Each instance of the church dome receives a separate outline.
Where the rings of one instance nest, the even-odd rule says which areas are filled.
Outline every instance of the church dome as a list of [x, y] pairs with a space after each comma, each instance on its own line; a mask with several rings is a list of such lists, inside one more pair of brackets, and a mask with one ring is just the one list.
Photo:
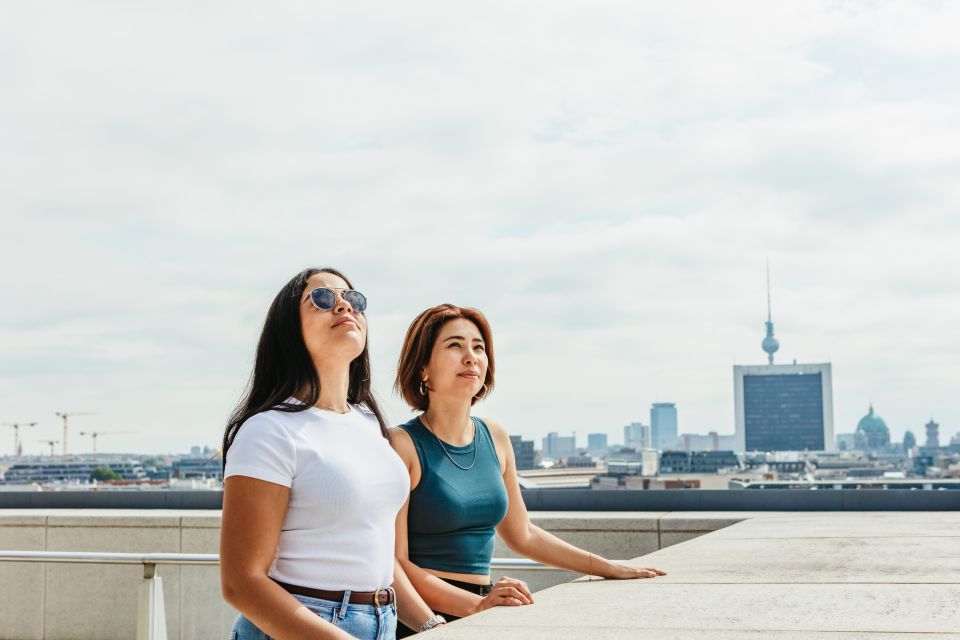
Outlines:
[[872, 405], [870, 405], [868, 414], [861, 419], [857, 426], [855, 434], [855, 442], [858, 449], [877, 449], [885, 447], [889, 445], [890, 441], [889, 429], [883, 419], [875, 413]]

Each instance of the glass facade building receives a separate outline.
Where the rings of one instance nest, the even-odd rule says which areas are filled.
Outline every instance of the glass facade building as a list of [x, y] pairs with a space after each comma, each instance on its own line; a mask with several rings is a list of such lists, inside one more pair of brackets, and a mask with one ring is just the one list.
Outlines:
[[650, 427], [638, 422], [633, 422], [623, 427], [624, 437], [624, 446], [628, 448], [641, 449], [649, 448], [653, 446], [650, 436]]
[[834, 451], [836, 447], [833, 428], [831, 364], [827, 363], [813, 364], [734, 366], [735, 387], [736, 437], [738, 451]]
[[749, 375], [744, 377], [745, 445], [747, 451], [824, 451], [822, 378], [820, 374], [797, 374]]
[[608, 437], [606, 433], [593, 433], [588, 434], [587, 443], [587, 449], [590, 454], [595, 455], [601, 455], [606, 453], [608, 448]]
[[517, 470], [526, 470], [536, 468], [535, 460], [534, 443], [533, 441], [522, 440], [521, 436], [511, 435], [510, 439], [514, 454]]
[[651, 434], [653, 447], [661, 450], [677, 448], [679, 445], [677, 411], [675, 403], [654, 403], [650, 410]]

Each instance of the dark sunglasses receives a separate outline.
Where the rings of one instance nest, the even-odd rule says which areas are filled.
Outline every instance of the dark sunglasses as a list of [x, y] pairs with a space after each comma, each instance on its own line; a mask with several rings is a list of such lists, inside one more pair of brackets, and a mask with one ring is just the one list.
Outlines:
[[311, 301], [316, 308], [323, 311], [328, 311], [333, 309], [336, 305], [337, 295], [337, 291], [341, 291], [341, 295], [344, 301], [348, 303], [356, 313], [363, 313], [367, 306], [367, 300], [365, 296], [358, 291], [350, 289], [341, 290], [322, 287], [313, 289], [309, 295]]

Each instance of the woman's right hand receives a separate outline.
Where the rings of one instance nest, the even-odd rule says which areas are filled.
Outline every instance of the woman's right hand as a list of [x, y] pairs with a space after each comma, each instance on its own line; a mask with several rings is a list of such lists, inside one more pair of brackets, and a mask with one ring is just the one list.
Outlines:
[[534, 603], [533, 597], [526, 583], [503, 575], [493, 586], [491, 592], [486, 595], [475, 608], [474, 613], [496, 606], [518, 606]]

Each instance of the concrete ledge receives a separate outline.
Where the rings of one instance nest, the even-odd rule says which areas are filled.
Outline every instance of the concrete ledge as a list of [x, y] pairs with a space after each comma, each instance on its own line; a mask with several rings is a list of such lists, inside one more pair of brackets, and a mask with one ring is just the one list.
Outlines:
[[48, 518], [48, 511], [39, 511], [31, 509], [11, 509], [9, 510], [0, 510], [0, 526], [4, 527], [13, 526], [45, 526]]
[[639, 512], [595, 511], [588, 513], [573, 511], [536, 511], [529, 513], [531, 520], [540, 527], [550, 531], [646, 531], [655, 532], [659, 530], [659, 522], [668, 512]]
[[[668, 576], [649, 580], [617, 581], [583, 579], [537, 592], [535, 605], [527, 607], [498, 607], [449, 625], [436, 632], [435, 639], [532, 638], [576, 639], [653, 637], [676, 640], [753, 638], [794, 639], [960, 638], [960, 513], [778, 514], [750, 518], [678, 546], [663, 548], [632, 562], [667, 570]], [[685, 523], [678, 514], [679, 525], [689, 529], [697, 523]]]
[[181, 526], [186, 529], [189, 528], [210, 528], [219, 530], [221, 525], [221, 516], [222, 512], [219, 510], [203, 510], [201, 511], [189, 511], [187, 512], [181, 511]]
[[[569, 583], [576, 575], [565, 572], [510, 572], [540, 590], [534, 607], [496, 609], [450, 625], [430, 638], [635, 638], [639, 635], [670, 639], [785, 638], [818, 639], [959, 637], [960, 512], [725, 512], [615, 511], [605, 512], [533, 511], [531, 521], [563, 539], [613, 559], [636, 558], [635, 562], [668, 570], [668, 577], [630, 582], [587, 580]], [[135, 607], [129, 596], [140, 580], [138, 567], [76, 566], [0, 562], [0, 612], [0, 637], [126, 640], [134, 636]], [[7, 549], [216, 553], [222, 516], [218, 510], [158, 510], [0, 509], [0, 546]], [[221, 600], [217, 567], [163, 567], [169, 640], [225, 637], [235, 612]], [[495, 556], [512, 556], [499, 540]]]
[[[33, 638], [66, 638], [129, 639], [134, 633], [135, 608], [129, 599], [140, 579], [140, 568], [99, 565], [73, 566], [49, 564], [0, 563], [0, 601], [16, 603], [15, 607], [0, 607], [0, 637]], [[0, 509], [0, 546], [7, 549], [63, 551], [159, 551], [189, 553], [217, 553], [222, 513], [218, 510], [134, 509], [57, 509]], [[611, 558], [620, 559], [650, 554], [664, 546], [662, 527], [686, 526], [697, 530], [682, 533], [689, 538], [728, 524], [738, 516], [705, 514], [704, 518], [666, 512], [575, 512], [531, 512], [531, 521], [570, 543]], [[218, 567], [165, 567], [160, 568], [165, 584], [169, 640], [224, 637], [236, 612], [221, 600]], [[560, 571], [509, 571], [510, 575], [527, 581], [534, 591], [570, 581], [578, 575]], [[516, 557], [498, 539], [496, 557]]]
[[[448, 625], [433, 636], [437, 640], [488, 638], [530, 638], [582, 639], [642, 637], [687, 640], [701, 639], [709, 631], [716, 640], [734, 640], [751, 631], [776, 640], [804, 637], [847, 639], [856, 634], [863, 638], [888, 638], [890, 633], [922, 639], [928, 634], [957, 639], [956, 593], [919, 585], [904, 586], [811, 585], [701, 585], [695, 592], [684, 585], [664, 585], [631, 599], [624, 599], [622, 590], [592, 583], [572, 583], [541, 594], [536, 605], [525, 607], [497, 608]], [[923, 612], [924, 617], [904, 615], [912, 611]]]
[[769, 517], [773, 515], [778, 515], [783, 512], [735, 512], [705, 511], [703, 512], [673, 512], [664, 514], [659, 520], [660, 532], [675, 532], [694, 531], [701, 532], [712, 531], [739, 523], [748, 519], [760, 517]]
[[[694, 637], [700, 640], [769, 640], [771, 634], [766, 631], [740, 630], [733, 632], [728, 630], [698, 629], [695, 636], [688, 631], [677, 631], [666, 629], [649, 630], [642, 628], [632, 628], [628, 629], [595, 627], [583, 631], [579, 637], [588, 640], [635, 640], [646, 637], [656, 640], [689, 640]], [[556, 630], [552, 628], [539, 629], [524, 627], [507, 627], [490, 625], [483, 627], [467, 627], [459, 629], [456, 636], [445, 636], [439, 630], [434, 637], [441, 640], [445, 637], [454, 637], [460, 640], [538, 640], [553, 640], [559, 637]], [[840, 635], [834, 632], [797, 632], [785, 631], [776, 636], [777, 640], [957, 640], [957, 633], [875, 633], [845, 632]]]
[[151, 510], [65, 510], [48, 516], [47, 527], [126, 527], [131, 528], [180, 527], [181, 515], [178, 511]]

